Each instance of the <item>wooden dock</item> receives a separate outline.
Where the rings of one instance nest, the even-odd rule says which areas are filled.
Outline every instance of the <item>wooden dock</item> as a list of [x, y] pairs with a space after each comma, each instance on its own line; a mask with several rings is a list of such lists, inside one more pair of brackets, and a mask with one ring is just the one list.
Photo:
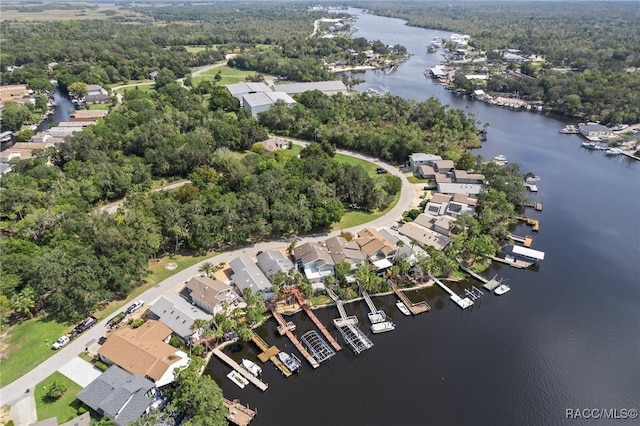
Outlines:
[[516, 219], [523, 221], [527, 224], [531, 226], [533, 231], [539, 231], [539, 220], [537, 219], [524, 216], [516, 216]]
[[212, 352], [216, 356], [235, 370], [257, 387], [264, 392], [269, 386], [243, 368], [236, 362], [217, 348], [214, 348]]
[[313, 312], [310, 307], [307, 300], [306, 300], [297, 287], [293, 287], [291, 291], [296, 298], [299, 304], [304, 310], [307, 315], [314, 323], [328, 341], [336, 351], [340, 351], [342, 348], [340, 344], [335, 340], [331, 334]]
[[243, 405], [236, 399], [231, 401], [223, 397], [223, 402], [225, 406], [228, 410], [228, 413], [226, 417], [228, 421], [238, 426], [248, 426], [249, 424], [255, 416], [256, 412]]
[[533, 265], [533, 263], [527, 262], [520, 260], [516, 259], [512, 261], [502, 258], [495, 256], [491, 256], [491, 259], [498, 262], [509, 265], [509, 266], [520, 269], [525, 269], [532, 265]]
[[533, 201], [529, 201], [524, 204], [525, 208], [526, 207], [534, 208], [537, 211], [542, 211], [543, 209], [543, 204], [541, 201], [531, 202]]
[[408, 308], [413, 315], [417, 315], [426, 312], [430, 311], [430, 305], [425, 301], [415, 303], [410, 300], [397, 286], [398, 285], [393, 284], [392, 287], [393, 291]]
[[625, 151], [621, 151], [622, 154], [626, 156], [635, 160], [640, 161], [640, 157], [634, 155], [626, 152]]
[[[270, 308], [274, 317], [279, 324], [278, 329], [281, 335], [286, 335], [299, 352], [306, 358], [310, 365], [314, 368], [318, 368], [320, 365], [317, 361], [307, 350], [304, 346], [293, 333], [291, 329], [293, 323], [285, 321], [281, 314], [277, 310], [275, 304], [270, 304]], [[294, 330], [296, 325], [293, 325]]]
[[523, 237], [512, 234], [509, 234], [509, 237], [513, 240], [520, 243], [525, 247], [530, 248], [534, 239], [530, 236], [527, 236]]
[[252, 332], [252, 340], [259, 348], [262, 352], [258, 356], [261, 362], [265, 363], [270, 360], [286, 377], [290, 377], [292, 373], [280, 360], [276, 355], [281, 351], [275, 346], [270, 346], [258, 335], [254, 332]]

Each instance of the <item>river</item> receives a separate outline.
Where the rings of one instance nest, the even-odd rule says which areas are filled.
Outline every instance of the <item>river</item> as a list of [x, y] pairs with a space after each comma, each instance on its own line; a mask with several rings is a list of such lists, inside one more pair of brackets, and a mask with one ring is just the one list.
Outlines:
[[[485, 293], [471, 310], [461, 311], [440, 289], [429, 289], [411, 297], [416, 300], [424, 296], [432, 306], [431, 313], [406, 318], [394, 307], [395, 297], [374, 299], [398, 324], [395, 332], [371, 336], [375, 346], [356, 358], [347, 347], [315, 371], [305, 364], [300, 375], [285, 379], [269, 364], [262, 368], [269, 388], [264, 394], [251, 386], [241, 390], [224, 376], [230, 371], [214, 359], [207, 371], [221, 386], [227, 398], [238, 398], [259, 411], [252, 425], [510, 425], [610, 424], [605, 420], [567, 421], [566, 409], [640, 409], [640, 164], [623, 157], [610, 157], [580, 147], [580, 136], [558, 134], [565, 123], [538, 113], [514, 111], [456, 97], [423, 76], [424, 68], [440, 62], [439, 54], [426, 54], [426, 47], [433, 37], [446, 37], [450, 33], [407, 27], [401, 20], [359, 14], [356, 36], [405, 46], [414, 56], [391, 75], [372, 70], [358, 76], [366, 80], [357, 90], [373, 88], [420, 101], [434, 95], [445, 104], [473, 112], [482, 123], [489, 122], [488, 139], [476, 153], [489, 158], [501, 153], [541, 177], [538, 195], [533, 198], [544, 202], [544, 212], [526, 212], [540, 219], [540, 232], [535, 234], [533, 248], [547, 252], [545, 260], [536, 268], [523, 271], [497, 265], [484, 275], [498, 274], [506, 279], [512, 290], [501, 298]], [[275, 322], [271, 320], [257, 331], [270, 343], [292, 352], [292, 345], [275, 331]], [[359, 315], [362, 329], [367, 329], [365, 304], [361, 302], [347, 305], [347, 313]], [[256, 346], [245, 342], [232, 357], [256, 359]], [[314, 326], [302, 313], [290, 318], [298, 325], [297, 336]], [[317, 311], [326, 326], [338, 315], [335, 307]], [[523, 224], [515, 229], [516, 235], [532, 234]], [[459, 292], [476, 282], [466, 282], [452, 287]]]

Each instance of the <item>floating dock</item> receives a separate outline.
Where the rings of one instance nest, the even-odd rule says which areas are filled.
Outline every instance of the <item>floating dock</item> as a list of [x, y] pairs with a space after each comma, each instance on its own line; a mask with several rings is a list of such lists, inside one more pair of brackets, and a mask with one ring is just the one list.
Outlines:
[[262, 352], [258, 356], [261, 362], [265, 363], [270, 360], [286, 377], [292, 376], [292, 372], [281, 362], [277, 355], [281, 351], [275, 346], [270, 346], [258, 335], [252, 331], [252, 335], [251, 339], [259, 348]]
[[529, 201], [524, 204], [525, 208], [526, 207], [534, 208], [536, 211], [543, 211], [543, 204], [541, 201], [533, 202]]
[[255, 416], [256, 412], [243, 405], [236, 399], [231, 401], [223, 397], [223, 402], [225, 406], [228, 410], [226, 417], [228, 421], [238, 426], [248, 426], [249, 424]]
[[539, 223], [538, 219], [522, 216], [516, 216], [516, 219], [523, 221], [528, 225], [531, 225], [533, 231], [539, 231]]
[[268, 385], [256, 377], [251, 374], [243, 368], [236, 362], [231, 358], [215, 347], [212, 352], [216, 356], [231, 367], [259, 389], [264, 392], [268, 389]]
[[297, 300], [299, 305], [303, 308], [308, 317], [313, 321], [316, 326], [335, 350], [335, 351], [339, 351], [343, 348], [340, 345], [313, 312], [310, 307], [308, 302], [301, 293], [297, 287], [293, 287], [290, 291], [293, 293]]
[[318, 368], [320, 365], [316, 360], [307, 350], [304, 346], [297, 338], [292, 331], [292, 327], [295, 331], [295, 323], [285, 321], [281, 314], [277, 310], [275, 304], [270, 304], [270, 308], [274, 317], [279, 324], [278, 330], [281, 335], [286, 335], [299, 352], [306, 358], [310, 365], [314, 368]]
[[369, 295], [365, 290], [361, 289], [361, 293], [370, 311], [368, 315], [369, 321], [370, 319], [371, 324], [383, 323], [386, 319], [386, 315], [384, 311], [377, 308], [371, 299]]
[[469, 297], [462, 298], [446, 286], [440, 281], [431, 275], [429, 275], [431, 279], [450, 295], [450, 299], [454, 301], [457, 305], [463, 309], [465, 309], [473, 305], [473, 301], [468, 298]]
[[393, 284], [392, 287], [393, 291], [406, 306], [413, 315], [417, 315], [421, 313], [428, 312], [430, 309], [430, 305], [425, 301], [415, 303], [410, 300], [397, 286], [398, 285]]
[[373, 347], [373, 342], [357, 327], [358, 321], [357, 316], [348, 316], [344, 308], [343, 303], [333, 291], [329, 289], [327, 289], [328, 296], [333, 299], [340, 314], [341, 318], [333, 320], [335, 327], [339, 330], [345, 341], [357, 355], [364, 351]]

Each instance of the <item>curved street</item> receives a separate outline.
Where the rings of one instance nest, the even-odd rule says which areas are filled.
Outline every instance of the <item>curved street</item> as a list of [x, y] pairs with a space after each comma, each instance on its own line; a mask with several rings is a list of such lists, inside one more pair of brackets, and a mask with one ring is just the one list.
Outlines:
[[[29, 372], [0, 390], [0, 401], [4, 404], [11, 405], [27, 397], [33, 398], [33, 387], [52, 374], [106, 334], [108, 317], [71, 342], [65, 347]], [[321, 241], [331, 236], [337, 235], [344, 231], [355, 233], [366, 227], [379, 228], [385, 226], [391, 226], [411, 205], [415, 199], [412, 185], [396, 166], [370, 156], [343, 150], [337, 150], [336, 152], [371, 162], [385, 169], [390, 173], [401, 178], [402, 182], [401, 195], [396, 205], [384, 215], [370, 222], [347, 229], [312, 235], [301, 238], [299, 244], [311, 241]], [[140, 295], [137, 299], [143, 300], [148, 305], [164, 294], [178, 292], [184, 283], [197, 274], [202, 261], [166, 279]], [[241, 254], [252, 256], [258, 252], [280, 248], [288, 245], [290, 241], [281, 239], [256, 244], [226, 252], [205, 260], [214, 264], [227, 263]], [[309, 142], [288, 138], [281, 138], [306, 147]], [[125, 305], [115, 312], [109, 318], [127, 309]]]

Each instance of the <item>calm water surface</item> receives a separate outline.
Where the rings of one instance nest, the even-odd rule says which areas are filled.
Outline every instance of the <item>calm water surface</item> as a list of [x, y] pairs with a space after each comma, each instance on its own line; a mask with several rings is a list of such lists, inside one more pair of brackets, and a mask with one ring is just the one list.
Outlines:
[[[544, 201], [544, 213], [526, 212], [540, 219], [541, 231], [535, 235], [534, 248], [546, 252], [546, 259], [533, 270], [520, 271], [505, 266], [492, 268], [486, 275], [498, 274], [507, 279], [513, 290], [501, 298], [486, 293], [473, 308], [463, 312], [438, 289], [429, 289], [410, 296], [416, 300], [425, 298], [433, 306], [430, 313], [406, 319], [394, 306], [395, 298], [376, 298], [374, 302], [392, 316], [397, 325], [395, 332], [372, 336], [375, 346], [357, 358], [346, 348], [315, 371], [305, 364], [300, 375], [285, 380], [269, 363], [263, 367], [264, 378], [270, 387], [264, 394], [251, 386], [241, 390], [225, 376], [230, 370], [213, 359], [208, 370], [229, 398], [238, 398], [259, 411], [252, 425], [517, 425], [612, 424], [603, 420], [566, 421], [566, 408], [640, 408], [640, 164], [624, 158], [605, 157], [602, 153], [581, 149], [579, 136], [558, 134], [564, 124], [542, 114], [509, 110], [459, 98], [423, 77], [423, 68], [437, 64], [442, 58], [425, 50], [433, 36], [446, 37], [449, 33], [407, 27], [399, 20], [362, 14], [356, 24], [360, 29], [355, 35], [406, 46], [414, 56], [389, 77], [375, 70], [359, 75], [368, 81], [357, 89], [373, 88], [420, 101], [435, 96], [446, 104], [476, 113], [479, 121], [490, 123], [487, 143], [475, 153], [491, 158], [500, 153], [540, 176], [539, 192], [533, 199]], [[290, 352], [293, 346], [276, 332], [272, 320], [258, 332], [270, 343]], [[362, 330], [368, 330], [365, 303], [347, 304], [347, 311], [360, 317]], [[256, 358], [256, 347], [251, 343], [241, 345], [231, 356]], [[314, 327], [302, 313], [291, 318], [298, 325], [297, 336]], [[322, 322], [328, 325], [338, 315], [335, 307], [317, 311]], [[523, 224], [514, 230], [519, 235], [532, 234]], [[467, 282], [451, 287], [458, 292], [475, 283]], [[332, 333], [342, 343], [338, 332]], [[618, 424], [635, 424], [628, 420]]]

